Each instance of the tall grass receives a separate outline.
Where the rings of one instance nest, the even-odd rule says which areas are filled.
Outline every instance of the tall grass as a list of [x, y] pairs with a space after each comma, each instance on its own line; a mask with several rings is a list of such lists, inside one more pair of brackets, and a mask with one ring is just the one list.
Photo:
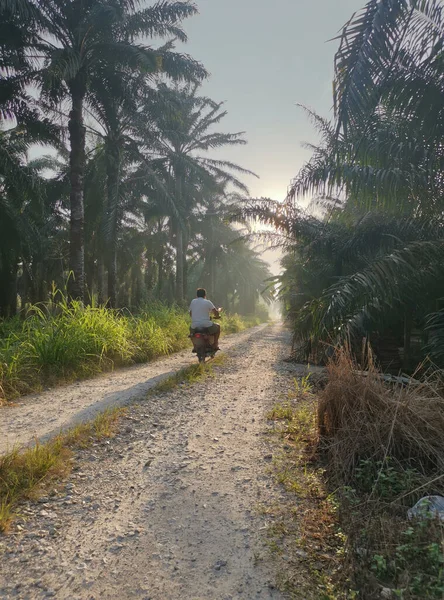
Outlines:
[[229, 315], [224, 315], [224, 316], [221, 322], [222, 330], [222, 334], [227, 334], [238, 333], [248, 328], [256, 326], [266, 321], [267, 319], [260, 316], [242, 316], [236, 313]]
[[[28, 309], [24, 319], [18, 317], [0, 323], [0, 403], [26, 393], [39, 390], [45, 386], [87, 377], [116, 367], [146, 362], [187, 347], [190, 343], [188, 338], [190, 320], [186, 310], [157, 303], [143, 309], [135, 315], [127, 311], [114, 311], [101, 307], [84, 307], [78, 303], [68, 304], [60, 292], [54, 291], [53, 300], [49, 304], [33, 306]], [[254, 319], [244, 320], [238, 315], [224, 316], [222, 324], [223, 333], [234, 333], [259, 323]]]
[[3, 399], [9, 399], [21, 394], [40, 389], [44, 385], [86, 377], [115, 367], [148, 361], [186, 347], [189, 323], [187, 313], [177, 308], [155, 304], [135, 315], [121, 311], [111, 311], [102, 307], [84, 307], [76, 303], [69, 305], [62, 299], [60, 303], [30, 307], [24, 320], [18, 318], [2, 323], [0, 329], [0, 394]]

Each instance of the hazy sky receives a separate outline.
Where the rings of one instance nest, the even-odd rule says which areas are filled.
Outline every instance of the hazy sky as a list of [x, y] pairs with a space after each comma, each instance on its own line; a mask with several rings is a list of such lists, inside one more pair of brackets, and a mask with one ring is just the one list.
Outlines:
[[290, 181], [309, 154], [300, 144], [305, 141], [316, 141], [316, 135], [305, 114], [296, 104], [301, 102], [325, 116], [331, 115], [333, 59], [339, 41], [329, 42], [356, 10], [364, 6], [366, 0], [261, 0], [196, 0], [200, 14], [187, 20], [184, 26], [190, 38], [184, 49], [195, 58], [202, 61], [211, 74], [210, 80], [204, 84], [204, 92], [216, 101], [225, 101], [228, 114], [223, 125], [225, 131], [245, 131], [249, 144], [243, 147], [224, 150], [222, 156], [254, 171], [260, 176], [260, 180], [248, 179], [252, 196], [267, 196], [282, 200]]

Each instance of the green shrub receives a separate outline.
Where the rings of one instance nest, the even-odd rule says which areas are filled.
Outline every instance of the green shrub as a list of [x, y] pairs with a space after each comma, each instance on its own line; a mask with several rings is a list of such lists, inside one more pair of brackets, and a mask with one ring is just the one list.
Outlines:
[[236, 333], [243, 331], [246, 327], [245, 320], [238, 314], [237, 313], [230, 315], [224, 315], [223, 320], [222, 318], [221, 325], [223, 334], [227, 334]]

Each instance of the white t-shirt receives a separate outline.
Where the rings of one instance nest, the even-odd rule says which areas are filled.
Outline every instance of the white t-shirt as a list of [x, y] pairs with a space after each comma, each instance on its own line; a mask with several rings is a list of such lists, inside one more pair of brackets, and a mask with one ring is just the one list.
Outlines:
[[213, 324], [210, 318], [211, 311], [215, 309], [214, 304], [210, 301], [204, 298], [196, 298], [191, 301], [189, 309], [191, 313], [192, 319], [192, 328], [205, 327], [209, 327]]

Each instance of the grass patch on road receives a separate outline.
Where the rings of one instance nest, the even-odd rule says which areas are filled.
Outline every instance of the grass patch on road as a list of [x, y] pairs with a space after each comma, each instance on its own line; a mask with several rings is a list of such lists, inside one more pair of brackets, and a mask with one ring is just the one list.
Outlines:
[[169, 393], [179, 385], [184, 384], [193, 384], [203, 380], [209, 377], [214, 377], [213, 367], [221, 366], [226, 362], [227, 358], [225, 354], [220, 354], [210, 361], [204, 364], [194, 363], [181, 369], [174, 374], [163, 380], [148, 392], [148, 397], [157, 394]]
[[120, 418], [125, 414], [125, 409], [117, 408], [100, 413], [93, 421], [79, 425], [45, 443], [37, 443], [32, 447], [23, 449], [17, 448], [6, 454], [0, 456], [0, 532], [5, 533], [11, 525], [17, 506], [22, 500], [38, 498], [45, 490], [49, 484], [68, 475], [72, 466], [72, 450], [76, 448], [84, 448], [99, 440], [112, 437], [116, 432]]
[[284, 499], [275, 505], [261, 507], [269, 520], [268, 535], [268, 545], [271, 555], [277, 562], [278, 575], [277, 586], [291, 598], [302, 600], [338, 600], [347, 596], [340, 595], [334, 581], [341, 564], [340, 556], [343, 551], [343, 541], [338, 523], [337, 506], [327, 487], [324, 467], [317, 453], [317, 431], [316, 416], [317, 398], [311, 393], [307, 380], [297, 380], [287, 399], [275, 405], [267, 416], [270, 421], [274, 421], [274, 458], [272, 469], [275, 479], [285, 490]]

